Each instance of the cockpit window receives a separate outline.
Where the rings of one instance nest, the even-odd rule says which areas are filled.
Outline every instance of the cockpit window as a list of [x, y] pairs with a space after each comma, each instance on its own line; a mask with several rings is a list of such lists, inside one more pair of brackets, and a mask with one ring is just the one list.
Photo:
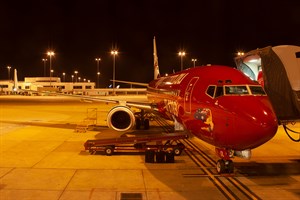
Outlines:
[[249, 94], [249, 92], [246, 86], [225, 86], [225, 91], [226, 95], [242, 95]]
[[252, 94], [255, 95], [266, 95], [266, 94], [262, 87], [260, 86], [249, 86], [250, 89]]
[[215, 98], [216, 98], [223, 95], [224, 94], [223, 89], [223, 87], [222, 86], [218, 86], [216, 91]]
[[263, 88], [259, 85], [231, 85], [217, 86], [211, 85], [207, 87], [206, 94], [212, 98], [216, 98], [222, 96], [230, 96], [251, 95], [266, 95], [266, 94]]
[[217, 86], [212, 85], [208, 86], [208, 87], [206, 91], [206, 94], [212, 98], [216, 98], [224, 95], [223, 88], [223, 86]]
[[216, 86], [209, 86], [207, 89], [206, 94], [207, 92], [207, 96], [208, 95], [213, 98], [214, 98], [214, 95]]

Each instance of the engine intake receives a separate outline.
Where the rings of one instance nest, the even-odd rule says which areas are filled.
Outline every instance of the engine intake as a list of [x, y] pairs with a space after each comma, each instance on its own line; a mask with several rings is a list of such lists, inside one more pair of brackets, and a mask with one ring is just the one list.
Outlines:
[[114, 106], [109, 112], [107, 116], [107, 119], [108, 127], [113, 129], [117, 131], [126, 131], [132, 128], [135, 124], [135, 117], [133, 112], [129, 107], [125, 106]]

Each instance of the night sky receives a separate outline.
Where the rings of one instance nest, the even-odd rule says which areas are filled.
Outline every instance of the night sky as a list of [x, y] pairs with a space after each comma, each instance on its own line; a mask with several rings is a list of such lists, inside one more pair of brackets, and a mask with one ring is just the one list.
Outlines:
[[282, 1], [266, 0], [239, 1], [227, 0], [196, 0], [192, 1], [162, 0], [125, 0], [121, 1], [109, 0], [63, 0], [51, 1], [47, 0], [33, 1], [0, 0], [0, 79], [8, 79], [8, 65], [18, 69], [19, 80], [31, 76], [43, 76], [44, 65], [42, 59], [47, 57], [47, 75], [49, 75], [49, 59], [45, 53], [49, 50], [56, 52], [53, 61], [54, 76], [61, 76], [62, 72], [66, 73], [67, 80], [71, 80], [70, 75], [77, 69], [80, 77], [96, 81], [97, 64], [94, 58], [101, 57], [100, 67], [101, 75], [100, 83], [102, 87], [107, 87], [112, 76], [113, 56], [109, 53], [113, 49], [118, 49], [119, 54], [116, 58], [116, 79], [141, 82], [149, 82], [153, 77], [153, 54], [152, 39], [156, 35], [160, 70], [164, 73], [180, 70], [180, 58], [177, 53], [182, 49], [188, 54], [183, 58], [185, 68], [192, 66], [191, 58], [197, 58], [197, 65], [209, 64], [217, 64], [234, 66], [233, 57], [237, 51], [248, 51], [258, 48], [287, 44], [300, 46], [300, 0], [286, 0]]

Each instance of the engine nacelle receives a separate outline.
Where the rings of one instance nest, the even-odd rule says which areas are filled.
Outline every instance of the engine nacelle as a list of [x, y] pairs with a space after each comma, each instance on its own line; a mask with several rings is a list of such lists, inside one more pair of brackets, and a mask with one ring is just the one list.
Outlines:
[[107, 121], [109, 128], [111, 128], [118, 131], [126, 131], [132, 128], [135, 124], [135, 117], [133, 112], [129, 107], [125, 106], [114, 106], [109, 112], [107, 116]]

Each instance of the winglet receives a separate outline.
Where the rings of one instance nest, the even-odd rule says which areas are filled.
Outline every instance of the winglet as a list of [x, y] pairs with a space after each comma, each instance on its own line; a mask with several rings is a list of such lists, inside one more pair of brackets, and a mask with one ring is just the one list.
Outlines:
[[156, 79], [160, 77], [160, 75], [158, 63], [158, 58], [157, 54], [156, 41], [154, 36], [153, 43], [153, 48], [154, 64], [154, 79]]

